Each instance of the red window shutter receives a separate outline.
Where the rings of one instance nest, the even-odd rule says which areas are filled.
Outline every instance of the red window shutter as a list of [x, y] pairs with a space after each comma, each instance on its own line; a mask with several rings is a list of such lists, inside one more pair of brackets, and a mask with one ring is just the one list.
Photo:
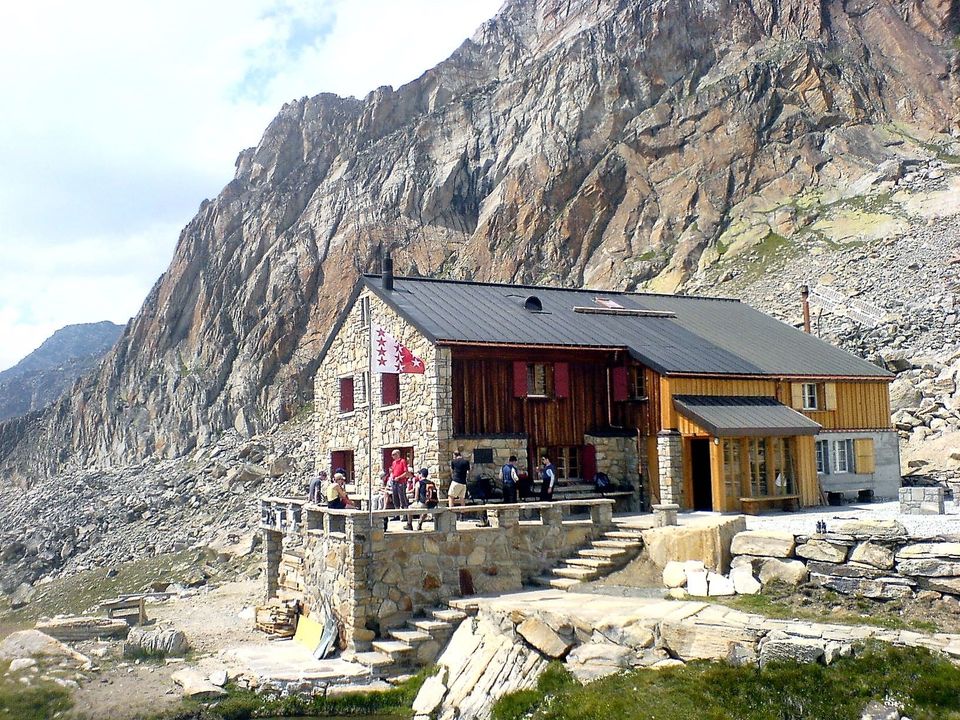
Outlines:
[[527, 363], [522, 361], [515, 361], [513, 364], [513, 389], [514, 397], [521, 398], [527, 396]]
[[594, 445], [589, 444], [582, 446], [582, 457], [583, 479], [586, 482], [593, 482], [597, 471], [596, 456], [596, 449]]
[[333, 473], [339, 468], [347, 468], [346, 457], [346, 453], [343, 451], [335, 451], [331, 453], [331, 460], [330, 477], [332, 478]]
[[385, 373], [381, 375], [381, 401], [384, 406], [395, 405], [400, 404], [400, 393], [399, 374], [395, 373]]
[[554, 363], [554, 393], [556, 398], [565, 398], [569, 396], [569, 363]]
[[625, 367], [615, 367], [612, 371], [612, 384], [613, 400], [619, 402], [627, 400], [629, 396], [628, 369]]
[[350, 412], [354, 410], [354, 381], [352, 377], [340, 379], [340, 412]]

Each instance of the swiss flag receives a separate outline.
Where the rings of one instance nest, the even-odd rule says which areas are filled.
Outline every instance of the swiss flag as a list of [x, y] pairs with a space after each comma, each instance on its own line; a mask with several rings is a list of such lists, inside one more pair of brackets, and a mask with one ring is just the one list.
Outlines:
[[382, 327], [371, 323], [373, 361], [375, 373], [408, 373], [423, 374], [425, 370], [425, 365], [423, 360], [415, 355], [405, 346], [400, 343]]

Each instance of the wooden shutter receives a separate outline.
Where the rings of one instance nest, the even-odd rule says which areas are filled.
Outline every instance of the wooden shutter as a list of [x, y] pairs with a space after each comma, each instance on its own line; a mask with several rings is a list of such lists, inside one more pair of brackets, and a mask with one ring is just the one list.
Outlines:
[[612, 386], [613, 400], [619, 402], [628, 400], [629, 396], [629, 377], [628, 368], [624, 367], [616, 367], [612, 369]]
[[527, 396], [527, 363], [523, 361], [515, 361], [513, 364], [513, 393], [515, 398], [522, 398]]
[[554, 363], [554, 393], [556, 398], [565, 398], [569, 396], [569, 367], [568, 363]]
[[836, 383], [824, 383], [824, 409], [829, 411], [830, 410], [837, 410], [837, 392]]
[[399, 374], [395, 373], [383, 373], [381, 376], [381, 401], [384, 406], [396, 405], [400, 403], [400, 393]]
[[855, 466], [854, 471], [859, 474], [871, 473], [875, 473], [875, 463], [874, 442], [873, 438], [861, 438], [854, 441]]
[[593, 483], [597, 470], [596, 457], [596, 450], [595, 446], [591, 444], [582, 446], [582, 467], [583, 481]]
[[803, 410], [803, 387], [802, 383], [791, 383], [790, 387], [791, 389], [791, 407], [798, 410]]
[[354, 409], [354, 380], [351, 376], [339, 379], [340, 412], [352, 412]]

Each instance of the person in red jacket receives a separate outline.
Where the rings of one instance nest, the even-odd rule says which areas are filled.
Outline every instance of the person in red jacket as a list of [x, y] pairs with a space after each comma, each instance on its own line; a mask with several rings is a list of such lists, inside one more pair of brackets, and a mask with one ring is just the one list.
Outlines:
[[[412, 475], [407, 465], [406, 461], [401, 455], [400, 451], [395, 449], [391, 453], [392, 461], [390, 471], [390, 475], [392, 482], [392, 495], [394, 508], [403, 509], [407, 508], [409, 504], [407, 494], [407, 481]], [[404, 528], [408, 530], [413, 530], [411, 515], [403, 514], [403, 518], [405, 522]]]

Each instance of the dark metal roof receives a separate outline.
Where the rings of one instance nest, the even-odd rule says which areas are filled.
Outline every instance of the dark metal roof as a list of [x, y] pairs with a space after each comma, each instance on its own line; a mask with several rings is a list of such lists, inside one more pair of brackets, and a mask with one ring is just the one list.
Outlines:
[[[732, 299], [631, 293], [396, 277], [393, 291], [383, 290], [379, 275], [365, 275], [362, 282], [434, 342], [450, 342], [581, 347], [624, 348], [636, 359], [663, 374], [698, 374], [892, 378], [889, 372]], [[585, 313], [582, 308], [603, 308], [598, 299], [616, 303], [629, 312]], [[535, 296], [543, 310], [527, 309], [538, 305], [528, 299]]]
[[807, 435], [816, 435], [822, 426], [771, 397], [679, 395], [673, 398], [677, 411], [717, 437], [765, 437]]

